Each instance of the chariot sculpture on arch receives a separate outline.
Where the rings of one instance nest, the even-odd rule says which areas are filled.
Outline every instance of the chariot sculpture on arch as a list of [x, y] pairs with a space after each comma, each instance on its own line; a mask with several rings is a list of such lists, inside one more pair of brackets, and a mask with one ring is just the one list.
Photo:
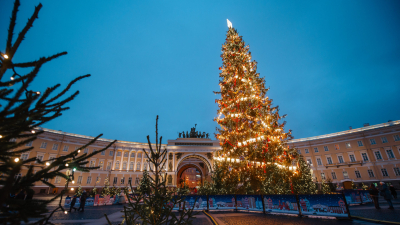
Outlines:
[[198, 131], [196, 131], [196, 127], [197, 125], [196, 123], [194, 128], [193, 126], [190, 130], [190, 132], [188, 131], [178, 132], [179, 138], [204, 138], [209, 139], [209, 133]]

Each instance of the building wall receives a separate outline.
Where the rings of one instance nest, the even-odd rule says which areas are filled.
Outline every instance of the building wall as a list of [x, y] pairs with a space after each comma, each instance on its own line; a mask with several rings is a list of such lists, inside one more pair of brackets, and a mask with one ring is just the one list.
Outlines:
[[[87, 166], [101, 166], [101, 168], [87, 172], [76, 171], [74, 175], [74, 184], [70, 183], [69, 187], [73, 187], [75, 190], [80, 186], [84, 189], [91, 190], [95, 186], [100, 189], [105, 186], [105, 181], [108, 177], [110, 186], [123, 187], [129, 186], [128, 182], [131, 178], [133, 187], [137, 186], [145, 168], [149, 171], [150, 167], [144, 151], [149, 152], [149, 148], [148, 143], [144, 143], [119, 141], [103, 152], [95, 155], [88, 160]], [[21, 147], [21, 149], [30, 146], [34, 147], [32, 150], [21, 155], [21, 158], [25, 159], [35, 157], [39, 157], [42, 161], [68, 154], [83, 146], [93, 139], [93, 137], [68, 133], [64, 132], [41, 128], [45, 132], [39, 136], [36, 140], [26, 146]], [[167, 144], [162, 145], [162, 149], [167, 148], [167, 162], [165, 165], [167, 176], [171, 176], [171, 182], [166, 183], [171, 187], [176, 186], [176, 180], [178, 164], [182, 165], [184, 159], [192, 157], [204, 159], [203, 161], [207, 160], [208, 164], [212, 165], [212, 159], [206, 155], [215, 151], [219, 147], [214, 147], [218, 141], [211, 141], [210, 139], [196, 140], [185, 139], [179, 142], [210, 142], [212, 146], [182, 146], [174, 145], [174, 139], [168, 148]], [[100, 139], [83, 150], [78, 154], [90, 153], [97, 151], [105, 147], [114, 140], [104, 139]], [[58, 194], [65, 186], [65, 178], [58, 177], [48, 181], [57, 187], [55, 190]], [[36, 182], [34, 190], [38, 193], [52, 193], [54, 190], [46, 185], [41, 182]], [[45, 166], [37, 163], [30, 163], [35, 166], [37, 171]], [[23, 170], [21, 174], [25, 174], [28, 170]]]
[[365, 184], [376, 183], [380, 181], [389, 182], [399, 187], [400, 175], [400, 120], [391, 122], [340, 132], [331, 134], [308, 138], [291, 140], [290, 145], [296, 148], [304, 157], [304, 159], [311, 162], [311, 167], [318, 182], [322, 181], [323, 177], [332, 179], [333, 183], [341, 183], [344, 181], [354, 181], [354, 183]]

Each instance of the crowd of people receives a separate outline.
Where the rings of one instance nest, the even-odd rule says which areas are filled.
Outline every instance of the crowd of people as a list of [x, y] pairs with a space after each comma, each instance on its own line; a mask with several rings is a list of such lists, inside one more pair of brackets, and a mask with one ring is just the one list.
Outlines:
[[376, 209], [381, 209], [379, 205], [379, 196], [381, 196], [388, 202], [389, 208], [390, 209], [394, 209], [392, 201], [392, 198], [397, 199], [397, 193], [393, 185], [388, 186], [386, 183], [382, 182], [380, 182], [381, 188], [380, 190], [373, 184], [370, 185], [370, 189], [369, 189], [371, 197], [373, 198], [373, 201]]

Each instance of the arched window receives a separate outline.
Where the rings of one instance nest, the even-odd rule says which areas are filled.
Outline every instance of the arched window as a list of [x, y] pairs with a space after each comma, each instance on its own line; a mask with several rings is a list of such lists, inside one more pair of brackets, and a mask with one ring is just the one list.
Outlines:
[[121, 169], [126, 170], [127, 168], [127, 162], [123, 162], [123, 168]]
[[120, 162], [118, 160], [115, 165], [115, 170], [118, 170], [120, 167]]
[[136, 170], [140, 170], [141, 163], [139, 161], [137, 164]]
[[135, 152], [132, 152], [130, 157], [134, 157], [133, 158], [135, 157]]
[[124, 157], [128, 157], [128, 154], [130, 153], [126, 152], [124, 153]]
[[143, 165], [143, 170], [148, 170], [147, 165], [149, 164], [145, 163]]
[[129, 170], [133, 170], [134, 168], [134, 162], [130, 162]]

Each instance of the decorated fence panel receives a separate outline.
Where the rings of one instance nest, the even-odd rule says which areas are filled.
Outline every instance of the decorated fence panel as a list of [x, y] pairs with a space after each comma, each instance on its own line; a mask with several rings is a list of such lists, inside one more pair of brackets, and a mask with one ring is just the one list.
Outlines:
[[[94, 200], [96, 200], [92, 197], [88, 197], [86, 200], [85, 205], [85, 207], [92, 206], [94, 205]], [[64, 204], [65, 207], [70, 207], [71, 205], [72, 198], [70, 197], [66, 197]], [[76, 201], [74, 207], [80, 207], [80, 198], [78, 197], [77, 196]]]
[[296, 195], [263, 195], [263, 199], [266, 213], [282, 213], [295, 214], [299, 214], [298, 204], [297, 202]]
[[225, 210], [236, 209], [235, 199], [235, 195], [209, 195], [208, 198], [208, 202], [209, 210]]
[[321, 216], [342, 217], [349, 217], [349, 213], [347, 210], [345, 199], [344, 199], [342, 194], [322, 194], [320, 195], [298, 195], [298, 199], [302, 215], [316, 215]]
[[263, 210], [262, 195], [236, 195], [236, 205], [238, 210], [259, 211], [262, 212], [265, 210]]
[[[184, 208], [188, 209], [193, 207], [193, 210], [207, 210], [207, 195], [186, 195], [188, 196], [183, 196], [184, 200], [180, 205], [178, 204], [175, 205], [173, 209], [176, 210], [181, 210]], [[171, 205], [173, 204], [171, 201]]]

